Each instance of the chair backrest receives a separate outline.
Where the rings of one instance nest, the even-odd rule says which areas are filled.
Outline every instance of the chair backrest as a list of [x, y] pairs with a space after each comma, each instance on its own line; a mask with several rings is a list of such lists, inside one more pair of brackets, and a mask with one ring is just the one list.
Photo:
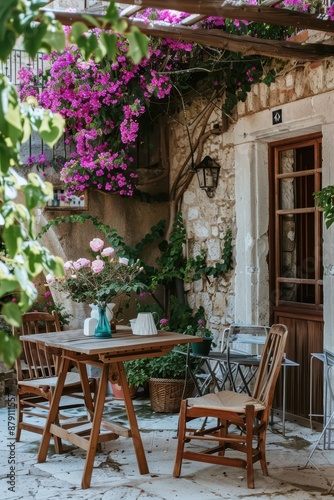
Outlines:
[[[56, 375], [56, 366], [54, 357], [46, 352], [38, 348], [37, 344], [22, 341], [23, 356], [16, 361], [16, 368], [18, 380], [43, 378]], [[13, 329], [14, 335], [31, 335], [39, 333], [48, 333], [61, 331], [60, 321], [56, 310], [51, 313], [35, 312], [26, 313], [22, 314], [22, 324], [20, 329]]]
[[226, 348], [240, 354], [250, 354], [261, 355], [261, 348], [265, 343], [269, 330], [269, 326], [249, 324], [231, 324], [230, 327], [226, 328], [223, 333], [223, 337], [221, 349], [222, 353]]
[[271, 327], [267, 336], [256, 377], [253, 393], [253, 397], [262, 401], [266, 405], [268, 414], [269, 414], [273, 399], [277, 380], [283, 359], [288, 331], [287, 327], [282, 324], [274, 324]]

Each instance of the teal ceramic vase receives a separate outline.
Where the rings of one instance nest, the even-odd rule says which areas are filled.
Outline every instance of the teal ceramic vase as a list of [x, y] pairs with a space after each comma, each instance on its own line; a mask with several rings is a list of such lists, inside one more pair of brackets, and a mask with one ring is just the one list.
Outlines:
[[111, 338], [112, 336], [110, 324], [107, 317], [106, 310], [106, 306], [99, 306], [98, 309], [99, 316], [98, 317], [98, 322], [95, 328], [94, 338], [98, 338], [102, 339], [107, 338]]

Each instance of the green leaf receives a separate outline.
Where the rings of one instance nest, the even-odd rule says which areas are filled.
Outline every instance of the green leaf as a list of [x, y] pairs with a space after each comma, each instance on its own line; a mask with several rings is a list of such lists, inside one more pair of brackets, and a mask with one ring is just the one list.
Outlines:
[[4, 200], [12, 200], [16, 198], [17, 194], [17, 190], [15, 184], [12, 182], [7, 182], [4, 182]]
[[0, 359], [10, 368], [14, 363], [16, 358], [20, 355], [21, 351], [21, 345], [19, 339], [13, 336], [9, 335], [2, 330], [0, 330], [0, 344], [1, 348], [0, 353]]
[[117, 52], [117, 37], [115, 34], [111, 33], [101, 32], [100, 39], [100, 45], [104, 47], [107, 55], [108, 59], [115, 61]]
[[10, 275], [10, 277], [8, 278], [1, 278], [0, 285], [0, 297], [2, 297], [9, 293], [10, 293], [18, 289], [20, 285], [18, 281], [16, 279], [14, 275]]
[[76, 44], [78, 40], [83, 34], [87, 32], [87, 27], [84, 23], [80, 22], [75, 22], [72, 26], [71, 30], [69, 34], [69, 41], [74, 44]]
[[41, 22], [34, 26], [30, 25], [26, 30], [24, 40], [24, 48], [33, 59], [41, 47], [43, 38], [47, 31], [47, 25], [45, 22]]
[[129, 41], [129, 48], [127, 52], [127, 56], [131, 58], [135, 64], [138, 64], [144, 56], [148, 57], [149, 55], [148, 44], [149, 40], [147, 36], [141, 33], [137, 27], [132, 26], [130, 32], [126, 35]]
[[105, 14], [104, 17], [107, 21], [114, 25], [115, 24], [116, 24], [119, 19], [119, 14], [118, 9], [115, 4], [115, 2], [110, 2]]
[[44, 117], [38, 131], [43, 141], [51, 148], [55, 145], [62, 135], [64, 130], [65, 125], [65, 121], [60, 114], [55, 114], [45, 111]]
[[16, 39], [15, 33], [10, 29], [6, 29], [3, 38], [3, 42], [0, 42], [0, 60], [4, 61], [5, 62], [12, 51], [15, 45]]
[[58, 21], [54, 21], [47, 31], [43, 37], [42, 43], [42, 47], [49, 53], [53, 51], [61, 52], [65, 48], [66, 39], [63, 27]]
[[22, 245], [23, 239], [22, 234], [22, 230], [20, 226], [12, 224], [8, 227], [3, 228], [3, 239], [5, 240], [6, 248], [10, 257], [14, 258], [16, 254], [20, 251]]
[[6, 0], [5, 2], [1, 2], [0, 9], [0, 43], [3, 44], [5, 39], [6, 29], [6, 27], [7, 23], [12, 15], [12, 10], [16, 7], [17, 3], [17, 0]]
[[88, 33], [83, 36], [80, 36], [76, 41], [76, 43], [80, 49], [85, 59], [86, 60], [90, 59], [89, 58], [95, 51], [98, 47], [99, 46], [97, 38], [95, 34], [93, 33]]
[[[88, 14], [83, 14], [82, 17], [83, 19], [93, 26], [94, 26], [98, 28], [100, 27], [100, 23], [99, 22], [95, 17]], [[87, 31], [87, 26], [86, 29]], [[81, 24], [83, 24], [82, 22]]]
[[6, 322], [15, 327], [19, 327], [21, 323], [21, 311], [17, 303], [12, 302], [8, 302], [3, 305], [2, 310], [1, 312], [4, 317], [6, 321]]

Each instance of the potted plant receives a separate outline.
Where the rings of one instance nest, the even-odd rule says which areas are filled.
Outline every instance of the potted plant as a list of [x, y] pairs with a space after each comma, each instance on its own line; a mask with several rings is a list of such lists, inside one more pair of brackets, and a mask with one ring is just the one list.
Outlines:
[[[143, 387], [145, 392], [146, 390], [148, 378], [149, 376], [147, 368], [147, 358], [142, 358], [123, 362], [124, 366], [130, 391], [131, 396], [134, 397], [136, 396], [139, 388]], [[112, 383], [112, 388], [115, 399], [124, 399], [124, 396], [122, 388], [118, 383]]]
[[204, 356], [208, 355], [211, 349], [211, 346], [215, 347], [215, 343], [213, 341], [213, 335], [211, 331], [205, 327], [205, 319], [198, 319], [196, 327], [189, 325], [184, 332], [185, 334], [192, 335], [199, 337], [202, 337], [202, 342], [192, 342], [191, 345], [192, 352], [195, 354]]
[[185, 397], [190, 396], [194, 388], [193, 386], [185, 388], [186, 370], [186, 347], [182, 346], [174, 349], [164, 356], [160, 358], [155, 358], [149, 359], [147, 368], [150, 374], [148, 381], [149, 384], [150, 398], [152, 410], [156, 412], [171, 413], [178, 412], [180, 408], [180, 403], [185, 392]]

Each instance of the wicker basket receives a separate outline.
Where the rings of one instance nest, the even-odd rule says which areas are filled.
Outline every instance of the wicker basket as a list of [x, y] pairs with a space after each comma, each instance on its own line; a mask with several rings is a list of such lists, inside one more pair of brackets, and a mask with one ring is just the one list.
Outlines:
[[[185, 380], [171, 379], [149, 378], [149, 386], [151, 405], [153, 412], [171, 413], [175, 413], [179, 411], [184, 388]], [[187, 388], [186, 393], [183, 397], [190, 397], [195, 389], [193, 383], [190, 383]]]

